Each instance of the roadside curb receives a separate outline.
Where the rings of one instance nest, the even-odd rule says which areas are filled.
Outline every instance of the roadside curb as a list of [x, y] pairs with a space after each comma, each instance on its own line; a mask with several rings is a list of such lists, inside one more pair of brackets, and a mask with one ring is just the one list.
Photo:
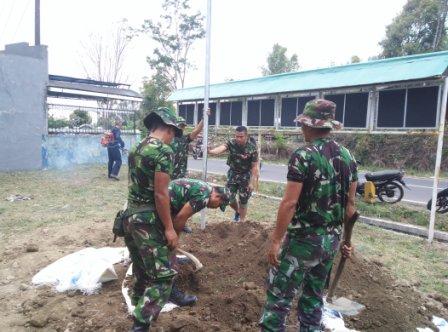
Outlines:
[[[376, 226], [385, 229], [392, 230], [398, 232], [421, 237], [428, 238], [428, 229], [420, 226], [413, 225], [395, 222], [393, 221], [374, 218], [369, 217], [361, 216], [359, 220], [364, 224]], [[434, 239], [443, 242], [448, 242], [448, 233], [446, 232], [434, 230]]]
[[[359, 221], [365, 224], [405, 234], [415, 236], [426, 238], [428, 237], [428, 229], [420, 226], [413, 225], [395, 222], [393, 221], [363, 216], [360, 216]], [[438, 231], [436, 230], [434, 233], [434, 239], [443, 242], [448, 242], [448, 232]], [[256, 193], [254, 195], [269, 199], [280, 201], [282, 198]]]

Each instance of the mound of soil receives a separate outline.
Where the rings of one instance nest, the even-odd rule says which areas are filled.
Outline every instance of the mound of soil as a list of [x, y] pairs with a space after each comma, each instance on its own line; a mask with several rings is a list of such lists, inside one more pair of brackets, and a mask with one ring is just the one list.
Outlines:
[[[152, 331], [256, 331], [258, 321], [265, 298], [264, 286], [268, 268], [265, 257], [266, 248], [270, 231], [257, 223], [246, 222], [237, 224], [229, 223], [210, 224], [204, 232], [194, 227], [193, 234], [182, 237], [182, 248], [194, 254], [205, 265], [201, 271], [195, 273], [190, 265], [182, 265], [178, 281], [180, 288], [198, 296], [199, 302], [193, 307], [181, 308], [161, 314]], [[47, 252], [18, 253], [15, 249], [1, 257], [2, 268], [16, 264], [24, 267], [21, 276], [14, 270], [9, 271], [18, 279], [0, 283], [0, 308], [2, 321], [0, 327], [12, 331], [23, 331], [38, 328], [48, 331], [127, 331], [132, 323], [125, 307], [121, 292], [121, 284], [127, 267], [125, 263], [116, 265], [119, 280], [104, 284], [99, 294], [88, 296], [75, 292], [59, 294], [48, 288], [35, 288], [23, 283], [39, 270], [59, 255], [51, 255], [63, 246], [59, 242], [69, 243], [66, 238], [56, 241], [52, 238]], [[432, 326], [430, 320], [433, 314], [446, 317], [447, 299], [424, 297], [411, 286], [398, 282], [391, 277], [379, 262], [371, 262], [358, 257], [347, 263], [336, 295], [351, 298], [365, 305], [366, 309], [360, 315], [346, 319], [346, 325], [362, 331], [415, 331], [416, 327]], [[111, 245], [109, 238], [110, 229], [99, 224], [86, 234], [91, 244], [98, 246]], [[288, 331], [298, 331], [294, 308], [290, 315]], [[79, 243], [73, 242], [63, 249], [73, 252], [83, 246], [83, 242]], [[36, 263], [32, 257], [45, 257]], [[120, 240], [115, 245], [122, 245]]]

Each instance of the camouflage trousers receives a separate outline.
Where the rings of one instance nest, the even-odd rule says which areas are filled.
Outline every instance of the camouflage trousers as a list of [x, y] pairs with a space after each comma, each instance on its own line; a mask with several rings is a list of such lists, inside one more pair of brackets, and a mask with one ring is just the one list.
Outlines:
[[312, 235], [300, 238], [288, 234], [283, 245], [280, 255], [280, 264], [278, 268], [270, 268], [268, 279], [267, 300], [259, 323], [262, 331], [285, 331], [286, 318], [291, 308], [292, 302], [298, 290], [302, 287], [302, 293], [298, 302], [298, 320], [301, 326], [300, 331], [320, 331], [323, 303], [323, 293], [328, 275], [331, 269], [339, 244], [339, 234], [333, 233], [326, 235]]
[[227, 175], [227, 183], [226, 185], [229, 190], [231, 194], [230, 202], [232, 203], [236, 202], [236, 195], [238, 194], [239, 198], [239, 202], [242, 207], [245, 207], [248, 203], [248, 201], [251, 196], [252, 192], [249, 187], [251, 172], [242, 173], [238, 173], [230, 169], [229, 168]]
[[149, 324], [157, 318], [162, 308], [168, 301], [171, 292], [173, 280], [177, 273], [172, 267], [171, 260], [173, 256], [167, 246], [163, 225], [155, 212], [143, 212], [131, 216], [124, 222], [125, 234], [124, 240], [129, 251], [133, 266], [133, 273], [135, 280], [132, 297], [132, 301], [135, 306], [134, 315], [136, 319], [143, 323]]

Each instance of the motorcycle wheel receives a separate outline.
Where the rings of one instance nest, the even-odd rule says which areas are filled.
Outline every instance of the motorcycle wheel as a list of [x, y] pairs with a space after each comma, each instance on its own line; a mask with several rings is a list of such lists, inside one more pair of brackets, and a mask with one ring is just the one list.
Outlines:
[[[436, 212], [442, 214], [448, 212], [448, 191], [445, 190], [439, 193], [438, 194], [436, 204]], [[431, 209], [432, 199], [428, 201], [427, 205], [427, 209], [430, 210]]]
[[198, 158], [197, 154], [195, 153], [192, 154], [192, 155], [195, 160], [199, 159]]
[[364, 196], [364, 185], [366, 184], [362, 183], [359, 183], [357, 186], [356, 192], [359, 196], [363, 197], [361, 196]]
[[390, 182], [381, 187], [377, 194], [380, 201], [391, 204], [397, 203], [397, 202], [401, 201], [404, 195], [404, 191], [401, 185], [398, 184], [394, 182]]

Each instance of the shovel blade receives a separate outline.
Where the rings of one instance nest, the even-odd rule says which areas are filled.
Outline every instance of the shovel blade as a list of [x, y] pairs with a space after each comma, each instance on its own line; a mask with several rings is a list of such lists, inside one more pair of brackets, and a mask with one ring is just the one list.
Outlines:
[[325, 301], [325, 307], [335, 310], [341, 313], [342, 315], [347, 316], [354, 316], [359, 314], [365, 307], [365, 306], [357, 302], [344, 297], [340, 297], [336, 299], [333, 299], [332, 303], [327, 303], [329, 302]]

